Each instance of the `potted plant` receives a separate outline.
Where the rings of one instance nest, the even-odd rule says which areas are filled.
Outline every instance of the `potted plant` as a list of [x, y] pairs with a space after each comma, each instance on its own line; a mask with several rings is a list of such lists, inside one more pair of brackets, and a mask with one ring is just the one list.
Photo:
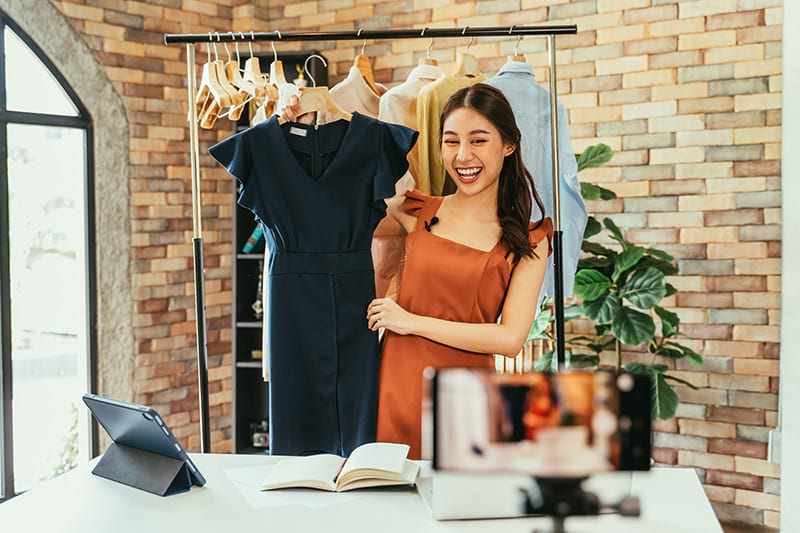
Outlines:
[[[668, 419], [674, 417], [679, 401], [669, 382], [677, 382], [696, 389], [694, 385], [669, 373], [669, 366], [659, 361], [685, 359], [695, 366], [704, 364], [701, 355], [676, 340], [682, 336], [679, 316], [659, 305], [663, 299], [675, 293], [676, 289], [666, 281], [665, 276], [677, 274], [678, 270], [673, 257], [661, 250], [631, 243], [611, 218], [603, 218], [602, 223], [593, 217], [589, 217], [581, 247], [585, 255], [579, 262], [574, 285], [574, 293], [583, 303], [565, 308], [565, 321], [586, 317], [594, 323], [594, 336], [580, 335], [566, 339], [566, 364], [573, 368], [597, 367], [601, 364], [600, 353], [613, 348], [616, 355], [615, 370], [623, 369], [632, 373], [648, 375], [652, 379], [653, 418]], [[603, 165], [611, 159], [613, 152], [606, 144], [591, 146], [577, 156], [579, 170]], [[531, 329], [528, 340], [552, 339], [552, 312], [546, 302]], [[581, 183], [582, 195], [586, 200], [610, 199], [617, 198], [613, 191], [587, 183]], [[644, 351], [651, 356], [648, 363], [633, 362], [622, 365], [621, 348], [623, 344]], [[533, 366], [538, 370], [555, 370], [558, 364], [551, 349], [541, 356]], [[617, 244], [612, 247], [604, 246], [590, 239], [604, 232]]]

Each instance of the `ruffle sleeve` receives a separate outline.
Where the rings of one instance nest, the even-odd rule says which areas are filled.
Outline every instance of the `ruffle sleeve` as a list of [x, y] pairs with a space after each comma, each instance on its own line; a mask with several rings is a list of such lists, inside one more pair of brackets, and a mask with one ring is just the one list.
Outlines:
[[239, 183], [239, 195], [238, 202], [241, 206], [251, 210], [258, 216], [257, 209], [259, 202], [259, 196], [257, 184], [250, 178], [253, 168], [252, 156], [248, 130], [234, 135], [210, 147], [207, 152], [230, 173]]
[[373, 207], [371, 221], [373, 230], [386, 213], [386, 205], [384, 200], [395, 195], [395, 184], [405, 173], [408, 169], [407, 155], [416, 142], [419, 133], [404, 126], [380, 122], [380, 133], [382, 138], [377, 169], [373, 184]]
[[417, 189], [407, 191], [405, 199], [403, 203], [403, 209], [406, 214], [416, 217], [419, 217], [423, 209], [433, 198]]
[[548, 244], [548, 250], [547, 254], [548, 258], [552, 254], [553, 250], [552, 242], [554, 233], [552, 219], [548, 217], [544, 217], [541, 220], [529, 222], [529, 242], [534, 249], [540, 241], [546, 237]]

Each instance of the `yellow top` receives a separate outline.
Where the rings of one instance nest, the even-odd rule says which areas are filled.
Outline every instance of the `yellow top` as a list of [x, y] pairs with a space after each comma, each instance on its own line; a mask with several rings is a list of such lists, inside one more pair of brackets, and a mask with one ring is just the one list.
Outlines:
[[450, 75], [448, 74], [425, 86], [420, 92], [417, 102], [417, 117], [420, 136], [417, 143], [418, 149], [419, 165], [417, 175], [417, 189], [438, 197], [443, 193], [445, 181], [445, 171], [441, 156], [439, 135], [441, 114], [446, 103], [450, 96], [460, 89], [485, 81], [484, 77], [480, 75], [473, 77]]

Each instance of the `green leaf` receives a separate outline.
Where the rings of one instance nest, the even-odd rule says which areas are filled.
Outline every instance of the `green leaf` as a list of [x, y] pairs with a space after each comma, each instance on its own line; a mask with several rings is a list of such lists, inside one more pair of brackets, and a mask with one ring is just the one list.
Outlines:
[[550, 337], [547, 331], [549, 324], [552, 319], [552, 313], [550, 309], [546, 309], [541, 311], [532, 324], [527, 339], [528, 341], [532, 340], [549, 339]]
[[609, 200], [616, 199], [617, 197], [616, 193], [612, 190], [597, 186], [600, 190], [600, 198], [603, 200]]
[[599, 298], [603, 295], [607, 293], [611, 286], [611, 280], [603, 274], [595, 270], [590, 270], [586, 269], [578, 271], [575, 277], [573, 289], [574, 293], [580, 297], [583, 301], [593, 301]]
[[665, 365], [653, 364], [654, 365], [649, 365], [649, 371], [652, 373], [662, 373], [668, 371], [669, 367]]
[[583, 239], [587, 239], [599, 233], [603, 229], [600, 223], [594, 216], [589, 216], [586, 225], [583, 237]]
[[649, 342], [653, 337], [655, 333], [655, 326], [651, 317], [644, 313], [627, 307], [621, 306], [619, 311], [614, 320], [612, 326], [612, 332], [623, 343], [633, 346], [637, 346]]
[[620, 275], [636, 264], [644, 255], [646, 249], [639, 247], [632, 247], [625, 250], [614, 258], [614, 272], [612, 275], [612, 280], [617, 281]]
[[581, 318], [584, 316], [580, 305], [572, 305], [564, 308], [564, 321], [567, 322], [572, 320]]
[[598, 314], [597, 319], [600, 323], [612, 323], [612, 329], [613, 327], [613, 323], [622, 308], [622, 302], [619, 293], [614, 292], [609, 294], [604, 303], [601, 307]]
[[649, 309], [661, 301], [666, 293], [664, 274], [652, 267], [649, 267], [642, 271], [637, 271], [621, 289], [621, 296], [629, 301], [635, 306], [641, 309]]
[[602, 337], [606, 335], [610, 332], [611, 326], [608, 324], [595, 324], [595, 332], [598, 337]]
[[673, 256], [661, 250], [656, 249], [652, 248], [647, 248], [646, 251], [648, 255], [652, 256], [667, 262], [673, 262], [674, 260]]
[[684, 357], [683, 351], [670, 348], [662, 347], [655, 351], [655, 355], [672, 358], [673, 359], [679, 359]]
[[610, 232], [612, 237], [616, 240], [622, 245], [624, 249], [632, 245], [629, 242], [625, 240], [621, 230], [619, 228], [610, 218], [607, 217], [602, 220], [604, 225]]
[[659, 373], [654, 376], [653, 391], [653, 417], [665, 420], [674, 417], [676, 412], [679, 401], [677, 395], [671, 387], [666, 381], [664, 374]]
[[587, 346], [595, 342], [595, 339], [585, 336], [575, 336], [577, 337], [568, 338], [565, 342], [569, 344], [573, 344], [583, 346]]
[[674, 336], [680, 321], [679, 316], [675, 313], [667, 310], [657, 305], [652, 308], [660, 318], [662, 322], [662, 336], [666, 338]]
[[623, 369], [628, 372], [635, 374], [642, 375], [646, 375], [650, 374], [649, 370], [647, 366], [640, 363], [629, 363], [624, 365], [623, 364]]
[[595, 269], [604, 272], [604, 273], [608, 270], [607, 278], [611, 275], [612, 271], [613, 262], [610, 258], [604, 257], [588, 257], [579, 260], [578, 266], [578, 270], [589, 269]]
[[584, 200], [597, 200], [601, 198], [601, 194], [600, 187], [590, 183], [584, 182], [580, 182], [581, 190], [581, 195]]
[[597, 355], [577, 354], [572, 354], [570, 360], [570, 368], [577, 369], [583, 369], [587, 368], [596, 367], [599, 363], [599, 358]]
[[666, 309], [656, 305], [653, 308], [656, 313], [660, 318], [664, 322], [675, 328], [679, 325], [680, 319], [677, 314]]
[[588, 147], [583, 153], [576, 156], [579, 172], [584, 169], [598, 167], [610, 161], [613, 156], [613, 150], [606, 144], [602, 143]]
[[616, 251], [612, 250], [601, 245], [590, 241], [583, 241], [581, 248], [584, 252], [607, 257], [613, 257], [618, 255]]
[[678, 273], [678, 268], [674, 264], [650, 256], [646, 256], [641, 259], [637, 265], [638, 268], [653, 267], [657, 269], [666, 275], [674, 275]]
[[690, 348], [685, 346], [681, 345], [680, 349], [683, 351], [683, 355], [688, 359], [693, 366], [699, 367], [703, 365], [704, 363], [702, 356]]
[[685, 380], [666, 374], [664, 374], [664, 379], [668, 379], [687, 386], [693, 389], [694, 390], [699, 390], [699, 388], [691, 383]]
[[[550, 350], [542, 355], [534, 364], [534, 369], [541, 372], [558, 372], [558, 365], [557, 358], [555, 354], [555, 350]], [[565, 350], [565, 365], [568, 366], [571, 354], [569, 350]]]
[[584, 302], [582, 308], [587, 317], [601, 324], [610, 324], [614, 321], [617, 314], [621, 308], [620, 296], [616, 293], [607, 293], [596, 300], [589, 302]]
[[669, 297], [677, 292], [677, 290], [674, 286], [669, 283], [666, 283], [666, 292], [665, 297]]

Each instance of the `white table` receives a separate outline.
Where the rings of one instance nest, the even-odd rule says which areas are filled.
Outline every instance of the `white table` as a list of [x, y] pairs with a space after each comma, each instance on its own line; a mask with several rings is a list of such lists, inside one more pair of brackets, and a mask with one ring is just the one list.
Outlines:
[[[193, 487], [190, 492], [163, 498], [118, 484], [90, 474], [90, 467], [81, 467], [0, 505], [0, 529], [3, 533], [20, 532], [57, 532], [72, 533], [113, 532], [117, 533], [200, 532], [230, 533], [251, 532], [370, 532], [529, 532], [550, 523], [546, 518], [529, 518], [437, 522], [431, 518], [428, 509], [413, 489], [397, 489], [362, 491], [352, 499], [320, 507], [293, 505], [254, 507], [242, 495], [242, 486], [234, 483], [226, 472], [238, 468], [272, 464], [279, 458], [260, 456], [209, 454], [192, 454], [196, 464], [208, 481], [204, 488]], [[641, 498], [642, 516], [637, 519], [609, 515], [590, 518], [571, 518], [567, 520], [567, 531], [640, 532], [692, 532], [713, 533], [722, 531], [694, 471], [690, 469], [657, 469], [648, 473], [633, 473], [632, 490]]]

